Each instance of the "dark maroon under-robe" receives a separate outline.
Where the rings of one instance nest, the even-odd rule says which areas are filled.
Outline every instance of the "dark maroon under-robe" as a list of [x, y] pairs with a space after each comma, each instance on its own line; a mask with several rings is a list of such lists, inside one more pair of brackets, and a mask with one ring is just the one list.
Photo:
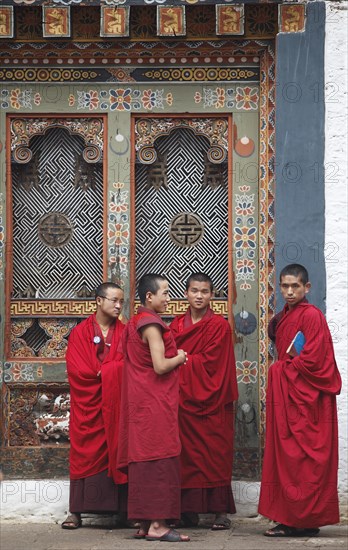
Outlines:
[[116, 469], [116, 459], [118, 440], [118, 424], [121, 390], [123, 360], [119, 345], [124, 326], [118, 319], [110, 328], [105, 341], [94, 314], [77, 326], [70, 335], [66, 357], [71, 399], [70, 432], [70, 511], [75, 513], [88, 512], [115, 512], [123, 510], [127, 489], [126, 485], [127, 477]]
[[169, 328], [156, 313], [149, 309], [140, 306], [137, 314], [127, 323], [123, 336], [124, 368], [122, 391], [120, 425], [120, 434], [118, 454], [118, 467], [123, 471], [128, 471], [129, 487], [128, 516], [131, 520], [180, 518], [180, 488], [179, 457], [181, 448], [178, 428], [179, 368], [159, 376], [154, 370], [149, 345], [142, 340], [141, 329], [149, 325], [157, 325], [161, 330], [165, 348], [165, 357], [169, 358], [177, 356], [177, 350], [173, 336]]
[[233, 402], [238, 398], [234, 352], [230, 326], [225, 319], [208, 308], [204, 317], [198, 323], [192, 324], [190, 309], [183, 315], [176, 318], [171, 325], [177, 346], [185, 350], [188, 355], [187, 363], [180, 370], [180, 394], [179, 417], [180, 436], [182, 444], [181, 462], [182, 470], [182, 512], [209, 513], [207, 512], [236, 513], [231, 487], [234, 433], [234, 425]]

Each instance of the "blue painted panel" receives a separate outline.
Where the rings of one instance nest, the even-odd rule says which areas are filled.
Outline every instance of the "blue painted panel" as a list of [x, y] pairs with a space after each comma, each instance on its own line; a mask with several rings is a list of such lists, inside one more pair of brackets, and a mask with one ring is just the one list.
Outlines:
[[[325, 311], [326, 286], [324, 257], [325, 217], [324, 174], [324, 52], [325, 30], [325, 2], [307, 3], [307, 21], [305, 33], [278, 34], [276, 46], [277, 55], [276, 76], [277, 83], [276, 102], [277, 109], [276, 120], [276, 259], [277, 283], [282, 268], [289, 263], [301, 263], [307, 267], [313, 287], [309, 296], [310, 301]], [[277, 310], [281, 309], [283, 303], [278, 289], [277, 298]]]

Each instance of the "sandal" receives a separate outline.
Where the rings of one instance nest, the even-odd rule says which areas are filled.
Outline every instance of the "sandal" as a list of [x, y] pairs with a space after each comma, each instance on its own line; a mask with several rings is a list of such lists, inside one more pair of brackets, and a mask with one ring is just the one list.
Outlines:
[[70, 530], [77, 529], [82, 526], [82, 521], [80, 517], [79, 517], [75, 514], [70, 514], [72, 515], [68, 515], [66, 519], [62, 522], [61, 527], [64, 529], [68, 529]]
[[186, 542], [191, 541], [189, 537], [185, 535], [181, 535], [180, 533], [175, 530], [171, 529], [170, 529], [161, 536], [156, 536], [146, 535], [145, 538], [148, 541], [156, 541], [175, 542]]
[[222, 530], [229, 530], [231, 527], [231, 521], [227, 516], [221, 515], [223, 516], [218, 516], [216, 517], [212, 527], [211, 526], [211, 530], [215, 531]]
[[304, 528], [300, 529], [282, 524], [277, 524], [274, 528], [267, 530], [264, 534], [264, 536], [273, 537], [310, 537], [315, 536], [319, 534], [320, 530], [319, 528]]
[[145, 539], [148, 533], [149, 525], [150, 527], [150, 522], [146, 521], [147, 522], [143, 521], [145, 522], [140, 522], [140, 525], [138, 530], [132, 537], [132, 538], [137, 539]]
[[146, 535], [147, 534], [139, 532], [142, 530], [139, 529], [133, 536], [132, 534], [132, 538], [135, 539], [145, 539]]

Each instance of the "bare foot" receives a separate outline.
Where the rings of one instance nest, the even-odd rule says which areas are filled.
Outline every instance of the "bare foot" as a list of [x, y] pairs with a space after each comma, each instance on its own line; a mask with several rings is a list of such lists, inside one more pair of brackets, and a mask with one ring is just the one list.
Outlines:
[[148, 535], [152, 537], [160, 537], [167, 533], [169, 529], [167, 525], [164, 521], [160, 521], [156, 520], [152, 522], [151, 523], [148, 530]]

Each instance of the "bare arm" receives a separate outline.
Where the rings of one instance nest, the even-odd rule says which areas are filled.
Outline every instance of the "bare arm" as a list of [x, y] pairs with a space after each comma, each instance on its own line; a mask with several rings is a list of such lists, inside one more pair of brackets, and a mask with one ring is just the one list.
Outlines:
[[142, 338], [144, 342], [148, 343], [150, 350], [154, 371], [159, 375], [165, 374], [171, 371], [186, 361], [186, 353], [182, 350], [178, 350], [178, 354], [174, 357], [170, 358], [165, 358], [165, 349], [161, 331], [157, 325], [149, 325], [142, 329]]

